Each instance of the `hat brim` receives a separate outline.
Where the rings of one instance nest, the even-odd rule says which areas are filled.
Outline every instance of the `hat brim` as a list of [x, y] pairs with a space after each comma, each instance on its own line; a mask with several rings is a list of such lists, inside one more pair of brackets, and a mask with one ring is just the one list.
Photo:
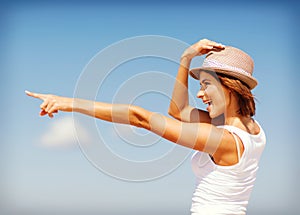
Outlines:
[[222, 70], [218, 68], [212, 67], [202, 67], [198, 68], [195, 68], [190, 70], [189, 73], [193, 78], [199, 80], [200, 76], [200, 72], [204, 71], [209, 71], [214, 72], [218, 74], [223, 74], [232, 77], [236, 78], [245, 83], [250, 89], [251, 90], [257, 86], [258, 82], [256, 79], [250, 76], [245, 75], [241, 73], [234, 72], [230, 70], [222, 69]]

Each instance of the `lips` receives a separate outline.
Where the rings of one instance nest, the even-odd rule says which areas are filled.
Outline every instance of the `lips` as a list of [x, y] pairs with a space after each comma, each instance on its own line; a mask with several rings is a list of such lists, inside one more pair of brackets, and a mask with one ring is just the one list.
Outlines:
[[212, 105], [212, 101], [210, 100], [207, 100], [203, 101], [203, 103], [208, 105], [206, 109], [208, 111], [210, 111]]

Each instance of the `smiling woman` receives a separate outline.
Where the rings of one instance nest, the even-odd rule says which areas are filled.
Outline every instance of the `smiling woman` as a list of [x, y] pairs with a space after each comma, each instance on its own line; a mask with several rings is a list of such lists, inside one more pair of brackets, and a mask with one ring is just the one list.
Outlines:
[[[255, 112], [255, 105], [251, 91], [258, 83], [252, 76], [253, 62], [249, 55], [238, 49], [208, 40], [203, 39], [186, 49], [182, 56], [168, 113], [176, 119], [149, 111], [137, 106], [122, 104], [112, 104], [92, 101], [75, 98], [69, 98], [53, 95], [26, 92], [29, 96], [43, 100], [40, 116], [47, 115], [51, 117], [59, 111], [72, 112], [77, 112], [110, 122], [128, 124], [146, 129], [174, 143], [196, 150], [192, 160], [193, 169], [197, 177], [198, 184], [194, 193], [191, 211], [193, 215], [200, 214], [245, 214], [248, 202], [256, 176], [259, 160], [265, 145], [265, 136], [263, 130], [252, 117]], [[189, 105], [188, 98], [188, 74], [200, 80], [201, 88], [197, 96], [202, 99], [204, 103], [208, 105], [207, 111], [199, 110]], [[191, 61], [195, 56], [207, 54], [206, 58], [202, 67], [189, 71]]]

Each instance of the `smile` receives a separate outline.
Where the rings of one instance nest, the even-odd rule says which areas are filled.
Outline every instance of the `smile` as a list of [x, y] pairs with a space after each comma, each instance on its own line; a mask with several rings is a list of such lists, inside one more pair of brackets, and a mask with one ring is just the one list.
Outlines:
[[211, 110], [212, 101], [210, 100], [206, 100], [208, 101], [203, 101], [203, 103], [208, 105], [206, 109], [208, 112]]
[[208, 101], [203, 101], [204, 105], [205, 104], [211, 105], [212, 103], [212, 101], [210, 100], [206, 100]]

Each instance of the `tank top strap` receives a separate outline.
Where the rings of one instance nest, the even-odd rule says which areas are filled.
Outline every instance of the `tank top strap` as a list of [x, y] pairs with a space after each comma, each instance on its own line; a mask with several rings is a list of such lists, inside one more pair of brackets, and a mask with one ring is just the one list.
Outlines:
[[239, 136], [234, 132], [229, 130], [229, 132], [233, 135], [235, 142], [237, 150], [238, 157], [238, 161], [240, 161], [241, 155], [240, 148], [240, 144], [239, 144], [237, 136]]

